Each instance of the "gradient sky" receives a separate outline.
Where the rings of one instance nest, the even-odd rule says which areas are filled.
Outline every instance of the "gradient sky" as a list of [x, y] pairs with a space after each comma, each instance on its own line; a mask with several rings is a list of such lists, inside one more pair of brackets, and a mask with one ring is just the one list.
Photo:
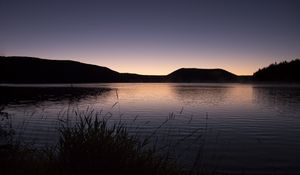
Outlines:
[[197, 0], [193, 1], [187, 0], [178, 1], [174, 0], [80, 0], [0, 0], [0, 55], [10, 56], [14, 55], [23, 56], [32, 56], [53, 59], [70, 59], [107, 67], [120, 72], [128, 72], [144, 74], [167, 74], [180, 67], [214, 68], [222, 68], [239, 75], [251, 74], [259, 68], [270, 64], [276, 61], [291, 60], [300, 57], [300, 1], [282, 0]]

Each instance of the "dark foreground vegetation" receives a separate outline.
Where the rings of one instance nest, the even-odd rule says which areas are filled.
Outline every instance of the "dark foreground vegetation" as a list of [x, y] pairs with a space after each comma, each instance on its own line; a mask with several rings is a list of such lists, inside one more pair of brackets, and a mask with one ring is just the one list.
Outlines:
[[[61, 126], [59, 128], [60, 136], [58, 144], [54, 147], [42, 149], [36, 149], [17, 141], [13, 137], [14, 133], [10, 126], [2, 123], [0, 129], [0, 158], [1, 174], [33, 174], [31, 175], [39, 174], [43, 175], [48, 174], [71, 174], [104, 174], [161, 175], [169, 175], [184, 174], [182, 170], [177, 166], [175, 160], [166, 155], [158, 154], [154, 149], [146, 148], [148, 144], [148, 139], [142, 140], [135, 136], [130, 136], [126, 130], [125, 126], [119, 123], [112, 126], [108, 124], [107, 120], [100, 119], [97, 115], [93, 115], [93, 113], [87, 113], [85, 114], [80, 114], [79, 121], [72, 124], [66, 120], [61, 122]], [[7, 118], [7, 113], [1, 112], [1, 117]]]

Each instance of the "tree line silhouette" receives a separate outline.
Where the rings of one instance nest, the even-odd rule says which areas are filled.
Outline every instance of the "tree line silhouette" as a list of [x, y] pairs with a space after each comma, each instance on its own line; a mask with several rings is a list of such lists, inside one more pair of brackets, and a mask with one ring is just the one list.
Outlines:
[[253, 75], [253, 80], [256, 81], [275, 82], [300, 82], [300, 60], [298, 59], [296, 59], [289, 62], [285, 61], [278, 63], [275, 62], [267, 67], [260, 69], [256, 72]]

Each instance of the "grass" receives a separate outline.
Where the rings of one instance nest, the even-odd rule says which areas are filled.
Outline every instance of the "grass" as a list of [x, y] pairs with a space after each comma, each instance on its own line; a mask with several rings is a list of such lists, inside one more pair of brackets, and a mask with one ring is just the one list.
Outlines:
[[[154, 148], [147, 147], [149, 139], [141, 139], [136, 136], [132, 136], [128, 133], [125, 125], [120, 122], [113, 125], [108, 125], [108, 121], [91, 112], [79, 114], [79, 120], [75, 123], [71, 123], [67, 120], [61, 120], [59, 130], [60, 136], [58, 144], [54, 147], [42, 149], [36, 149], [13, 140], [13, 132], [9, 129], [5, 128], [1, 125], [1, 132], [5, 137], [7, 141], [4, 145], [3, 142], [0, 147], [0, 156], [1, 174], [39, 174], [43, 175], [50, 174], [119, 174], [168, 175], [185, 174], [175, 161], [167, 154], [158, 153]], [[5, 116], [1, 109], [0, 114]]]

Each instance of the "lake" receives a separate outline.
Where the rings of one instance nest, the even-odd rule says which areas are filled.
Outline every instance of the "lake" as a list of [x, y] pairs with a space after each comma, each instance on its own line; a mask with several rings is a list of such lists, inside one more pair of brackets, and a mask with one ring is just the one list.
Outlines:
[[222, 174], [300, 174], [299, 160], [300, 156], [300, 85], [240, 84], [205, 84], [199, 83], [195, 84], [173, 83], [111, 83], [105, 84], [43, 85], [0, 85], [0, 104], [9, 115], [14, 129], [17, 131], [17, 137], [40, 147], [48, 146], [56, 143], [58, 135], [57, 129], [60, 118], [73, 120], [75, 111], [93, 111], [113, 123], [121, 121], [125, 123], [130, 133], [145, 137], [155, 133], [151, 138], [154, 144], [163, 151], [169, 150], [185, 168], [211, 173], [213, 171]]

